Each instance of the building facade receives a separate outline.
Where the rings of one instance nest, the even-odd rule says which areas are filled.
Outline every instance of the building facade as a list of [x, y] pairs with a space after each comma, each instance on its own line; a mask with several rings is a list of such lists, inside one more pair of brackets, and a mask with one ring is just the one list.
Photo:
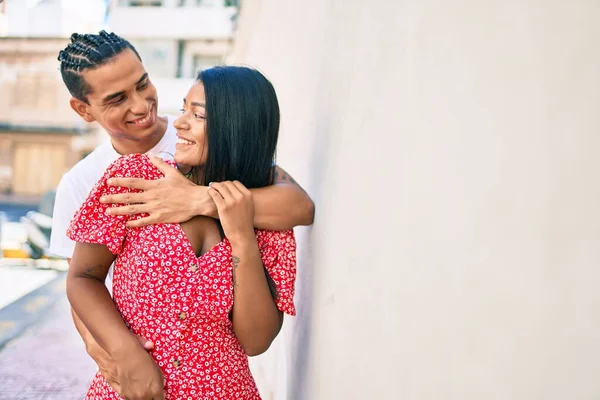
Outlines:
[[67, 38], [34, 38], [0, 37], [0, 122], [0, 193], [31, 196], [35, 197], [55, 188], [63, 174], [87, 153], [95, 147], [97, 140], [97, 128], [82, 121], [69, 106], [70, 95], [64, 86], [58, 70], [57, 53], [69, 43]]
[[1, 0], [0, 5], [0, 36], [19, 37], [42, 37], [46, 38], [67, 37], [74, 32], [91, 32], [102, 27], [106, 19], [106, 5], [105, 0], [87, 0], [83, 2], [68, 0]]
[[237, 10], [236, 1], [208, 0], [118, 0], [110, 3], [108, 22], [109, 29], [130, 41], [137, 49], [153, 81], [157, 87], [160, 95], [160, 112], [169, 113], [175, 112], [180, 108], [182, 99], [199, 71], [223, 63], [232, 46]]

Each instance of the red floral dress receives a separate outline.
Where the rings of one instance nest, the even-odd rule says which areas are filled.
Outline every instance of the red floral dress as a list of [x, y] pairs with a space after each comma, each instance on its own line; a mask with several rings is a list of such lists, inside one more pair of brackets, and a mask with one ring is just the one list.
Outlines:
[[[130, 155], [122, 157], [113, 163], [94, 187], [86, 201], [74, 216], [67, 234], [73, 241], [104, 244], [116, 256], [113, 281], [113, 299], [125, 322], [133, 333], [153, 341], [155, 345], [152, 355], [164, 374], [167, 399], [261, 399], [249, 368], [247, 357], [235, 335], [232, 323], [228, 316], [233, 304], [232, 257], [230, 244], [226, 238], [200, 257], [196, 257], [191, 245], [179, 224], [158, 224], [132, 230], [124, 225], [129, 219], [143, 217], [108, 216], [104, 213], [109, 206], [99, 203], [101, 195], [124, 192], [128, 189], [107, 186], [107, 180], [112, 177], [127, 177], [158, 179], [164, 175], [143, 155]], [[277, 286], [277, 307], [287, 314], [296, 315], [293, 300], [296, 269], [294, 231], [281, 232], [257, 230], [256, 234], [264, 265]], [[98, 372], [93, 381], [85, 399], [121, 399]]]

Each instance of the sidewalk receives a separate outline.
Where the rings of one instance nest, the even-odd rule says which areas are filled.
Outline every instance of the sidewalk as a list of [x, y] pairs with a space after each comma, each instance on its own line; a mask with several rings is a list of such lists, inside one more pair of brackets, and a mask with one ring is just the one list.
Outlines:
[[61, 297], [43, 318], [16, 339], [6, 345], [0, 352], [0, 400], [82, 400], [89, 384], [96, 371], [95, 365], [87, 355], [82, 342], [72, 323], [69, 306], [66, 296]]

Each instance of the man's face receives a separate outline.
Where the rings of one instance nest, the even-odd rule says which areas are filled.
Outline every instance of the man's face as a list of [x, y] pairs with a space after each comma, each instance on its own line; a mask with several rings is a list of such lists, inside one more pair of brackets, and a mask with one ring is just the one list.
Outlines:
[[151, 82], [143, 65], [133, 51], [127, 48], [106, 64], [92, 70], [83, 71], [82, 76], [91, 89], [91, 93], [87, 95], [88, 104], [75, 99], [71, 99], [71, 105], [82, 118], [88, 122], [97, 121], [108, 133], [111, 137], [115, 148], [129, 149], [127, 152], [146, 152], [149, 144], [153, 145], [157, 137], [161, 137], [164, 132], [160, 132], [157, 115], [158, 100], [156, 89]]

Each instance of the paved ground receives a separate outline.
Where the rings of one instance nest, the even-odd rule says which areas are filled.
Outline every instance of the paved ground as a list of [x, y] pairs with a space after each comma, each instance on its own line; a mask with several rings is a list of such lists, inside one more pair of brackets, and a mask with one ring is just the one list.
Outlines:
[[74, 327], [70, 318], [68, 301], [62, 294], [59, 299], [43, 318], [16, 339], [8, 343], [0, 352], [0, 400], [82, 400], [95, 371], [95, 365], [85, 352], [83, 344]]
[[0, 309], [15, 301], [51, 280], [57, 276], [57, 272], [53, 270], [43, 270], [25, 267], [21, 267], [3, 266], [0, 262]]

